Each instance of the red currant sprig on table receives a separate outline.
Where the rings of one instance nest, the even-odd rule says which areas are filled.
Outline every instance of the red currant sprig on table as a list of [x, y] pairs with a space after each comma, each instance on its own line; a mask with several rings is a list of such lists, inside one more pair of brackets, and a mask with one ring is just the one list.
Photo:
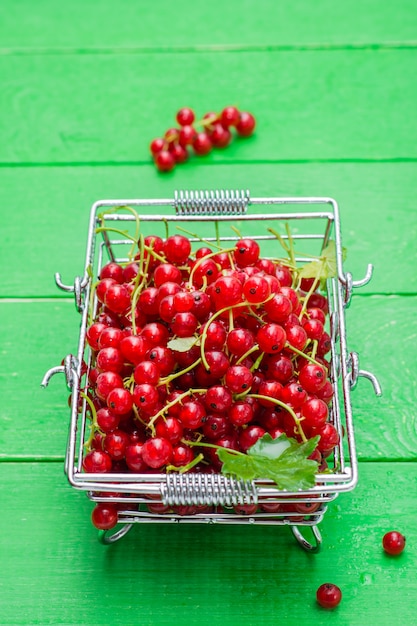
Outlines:
[[166, 131], [163, 137], [155, 138], [150, 145], [150, 151], [158, 171], [165, 172], [171, 171], [177, 164], [185, 162], [189, 158], [190, 151], [199, 156], [207, 154], [214, 148], [223, 148], [230, 144], [233, 138], [232, 129], [241, 137], [249, 137], [254, 131], [256, 122], [254, 117], [251, 113], [239, 110], [233, 106], [228, 106], [219, 113], [211, 112], [205, 114], [201, 120], [196, 121], [194, 111], [189, 108], [181, 108], [175, 117], [179, 127], [171, 128]]

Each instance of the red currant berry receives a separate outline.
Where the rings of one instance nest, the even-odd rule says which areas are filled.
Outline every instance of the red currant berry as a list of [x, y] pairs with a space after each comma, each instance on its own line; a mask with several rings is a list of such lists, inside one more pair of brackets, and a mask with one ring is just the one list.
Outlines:
[[307, 392], [303, 388], [298, 382], [294, 381], [285, 386], [282, 390], [282, 401], [286, 404], [295, 409], [301, 407], [307, 398]]
[[253, 381], [253, 375], [250, 369], [244, 366], [240, 365], [236, 365], [228, 368], [225, 374], [225, 383], [228, 388], [234, 393], [241, 393], [250, 389]]
[[171, 444], [168, 439], [161, 437], [156, 437], [149, 439], [143, 444], [141, 452], [144, 462], [150, 467], [154, 469], [160, 468], [167, 464], [171, 461], [173, 449]]
[[304, 418], [303, 423], [303, 428], [305, 424], [306, 425], [311, 428], [321, 428], [325, 423], [327, 419], [328, 415], [328, 409], [327, 405], [324, 401], [317, 398], [311, 398], [306, 400], [301, 407], [301, 413]]
[[187, 149], [178, 143], [174, 143], [170, 145], [169, 150], [170, 154], [174, 157], [175, 163], [184, 163], [188, 158], [188, 153]]
[[336, 607], [340, 602], [342, 598], [342, 594], [340, 588], [334, 584], [330, 583], [323, 583], [317, 590], [316, 595], [317, 601], [321, 607], [330, 609]]
[[[257, 393], [262, 396], [265, 396], [274, 400], [281, 400], [282, 391], [283, 385], [277, 381], [273, 380], [265, 380], [260, 383], [259, 388]], [[276, 407], [276, 404], [272, 401], [263, 398], [259, 398], [259, 403], [264, 407], [270, 408], [271, 407]]]
[[183, 436], [184, 427], [179, 418], [172, 416], [168, 416], [164, 419], [158, 419], [155, 424], [156, 437], [163, 437], [169, 440], [173, 444], [178, 444], [181, 440]]
[[146, 383], [146, 384], [155, 385], [158, 383], [160, 376], [160, 371], [157, 365], [153, 362], [144, 360], [137, 365], [134, 370], [133, 373], [134, 380], [138, 385]]
[[232, 135], [229, 129], [224, 127], [222, 123], [215, 123], [210, 133], [210, 138], [212, 143], [214, 147], [221, 148], [226, 147], [230, 143], [232, 139]]
[[100, 530], [108, 530], [116, 526], [118, 519], [118, 513], [117, 509], [115, 505], [104, 502], [97, 504], [94, 508], [91, 515], [92, 522], [95, 527]]
[[122, 313], [126, 311], [131, 303], [130, 294], [126, 286], [116, 283], [112, 283], [107, 289], [104, 296], [104, 302], [107, 307], [111, 311], [115, 313]]
[[102, 450], [97, 449], [91, 451], [86, 454], [83, 460], [83, 469], [88, 473], [106, 473], [111, 471], [112, 467], [112, 462], [111, 458], [108, 453]]
[[242, 356], [244, 354], [254, 346], [255, 341], [253, 333], [251, 331], [244, 328], [235, 328], [228, 333], [227, 338], [227, 347], [230, 353], [238, 357]]
[[171, 329], [174, 334], [181, 338], [188, 337], [192, 337], [196, 331], [198, 325], [198, 321], [195, 315], [191, 312], [180, 312], [175, 314], [171, 324]]
[[162, 138], [156, 138], [151, 142], [150, 147], [150, 151], [153, 156], [155, 156], [159, 154], [165, 147], [166, 143], [164, 139]]
[[286, 322], [293, 309], [290, 299], [286, 296], [281, 293], [276, 293], [272, 299], [265, 303], [264, 307], [269, 319], [274, 322], [282, 323]]
[[105, 324], [100, 322], [96, 322], [91, 324], [87, 330], [86, 337], [88, 343], [93, 350], [99, 350], [99, 344], [98, 344], [101, 333], [108, 326]]
[[158, 405], [159, 399], [159, 395], [157, 389], [152, 385], [145, 383], [134, 386], [133, 395], [133, 400], [135, 405], [140, 409], [150, 410]]
[[246, 238], [241, 239], [236, 243], [234, 253], [234, 258], [237, 264], [241, 267], [245, 267], [254, 265], [259, 259], [260, 249], [259, 244], [254, 240]]
[[281, 285], [282, 286], [286, 286], [291, 287], [292, 283], [292, 275], [290, 270], [287, 266], [278, 264], [276, 266], [275, 272], [275, 276], [279, 281]]
[[179, 234], [169, 236], [164, 243], [163, 250], [167, 258], [170, 263], [180, 265], [186, 262], [190, 254], [191, 250], [191, 244], [189, 240], [184, 236]]
[[162, 172], [168, 172], [172, 170], [175, 166], [175, 159], [171, 152], [167, 150], [162, 150], [156, 154], [154, 158], [155, 164], [158, 170]]
[[245, 452], [255, 444], [258, 439], [262, 437], [266, 432], [261, 426], [257, 425], [250, 425], [242, 431], [239, 437], [239, 444], [242, 451]]
[[254, 411], [252, 406], [246, 402], [242, 401], [238, 401], [233, 404], [230, 408], [228, 412], [228, 416], [230, 421], [232, 425], [238, 427], [250, 423], [253, 419], [254, 415]]
[[299, 381], [302, 387], [309, 393], [315, 393], [321, 389], [325, 385], [327, 378], [326, 372], [324, 367], [318, 364], [308, 363], [301, 368], [299, 374]]
[[127, 467], [133, 472], [139, 472], [137, 473], [145, 472], [148, 468], [142, 457], [142, 451], [143, 443], [139, 442], [131, 443], [126, 446], [125, 455], [125, 459]]
[[110, 278], [114, 279], [118, 283], [123, 283], [123, 269], [117, 262], [111, 262], [102, 267], [100, 274], [100, 280], [106, 278]]
[[191, 293], [186, 291], [180, 291], [172, 296], [173, 300], [173, 305], [175, 312], [187, 312], [191, 311], [193, 307], [194, 301], [193, 297]]
[[336, 429], [330, 422], [326, 422], [320, 429], [314, 430], [314, 434], [320, 435], [320, 439], [317, 446], [319, 450], [325, 458], [330, 455], [334, 448], [338, 445], [340, 438], [338, 433]]
[[406, 539], [404, 535], [397, 531], [388, 531], [383, 537], [382, 543], [383, 547], [386, 553], [392, 555], [398, 555], [405, 549]]
[[232, 394], [227, 388], [220, 386], [214, 386], [208, 389], [204, 397], [204, 402], [209, 411], [212, 411], [216, 413], [222, 413], [226, 411], [231, 407], [233, 399]]
[[149, 342], [145, 337], [136, 335], [130, 335], [123, 338], [120, 344], [120, 350], [124, 358], [131, 364], [135, 365], [143, 360], [147, 351], [151, 348], [151, 344]]
[[241, 112], [240, 115], [239, 121], [236, 125], [236, 130], [239, 135], [244, 136], [250, 136], [254, 131], [256, 123], [253, 115], [247, 112]]
[[111, 432], [117, 428], [119, 424], [120, 420], [120, 416], [113, 413], [106, 407], [103, 407], [98, 410], [96, 415], [97, 423], [98, 427], [105, 433]]
[[242, 297], [242, 285], [238, 278], [231, 276], [222, 276], [213, 283], [213, 297], [215, 300], [216, 308], [220, 309], [225, 307], [234, 305], [241, 301]]
[[100, 350], [97, 355], [96, 364], [97, 368], [102, 372], [106, 371], [110, 371], [118, 373], [122, 371], [124, 363], [122, 352], [118, 348], [108, 347]]
[[146, 359], [151, 361], [156, 364], [160, 371], [161, 377], [167, 376], [173, 372], [175, 365], [175, 360], [174, 355], [172, 350], [167, 347], [161, 346], [155, 346], [149, 350], [146, 354]]
[[185, 403], [181, 410], [179, 414], [179, 419], [184, 428], [197, 429], [202, 425], [203, 421], [206, 416], [206, 411], [204, 405], [200, 402], [196, 400], [192, 400]]
[[206, 332], [205, 343], [205, 350], [220, 350], [223, 348], [226, 341], [227, 333], [225, 328], [221, 322], [217, 320], [213, 321], [201, 326], [200, 333]]
[[212, 149], [213, 145], [211, 140], [209, 136], [206, 132], [199, 132], [195, 137], [192, 144], [195, 153], [200, 156], [208, 154]]
[[[172, 456], [171, 463], [176, 467], [181, 467], [187, 465], [192, 462], [194, 458], [194, 454], [191, 448], [185, 444], [181, 443], [173, 446]], [[191, 514], [195, 514], [194, 510]]]
[[270, 354], [278, 353], [282, 350], [286, 342], [286, 332], [280, 325], [273, 323], [269, 323], [260, 328], [256, 336], [256, 340], [261, 351]]
[[252, 304], [259, 304], [264, 302], [269, 297], [270, 293], [270, 286], [268, 280], [258, 274], [247, 279], [244, 284], [243, 289], [243, 294], [246, 300]]
[[124, 388], [120, 388], [116, 387], [110, 391], [107, 397], [107, 403], [108, 407], [114, 414], [119, 415], [125, 415], [130, 412], [133, 406], [133, 399], [131, 394], [129, 390]]
[[108, 453], [113, 460], [118, 461], [125, 458], [125, 454], [126, 448], [129, 443], [129, 437], [122, 429], [117, 429], [105, 435], [103, 443], [104, 450]]
[[237, 108], [233, 106], [228, 106], [223, 109], [220, 115], [220, 120], [223, 125], [228, 127], [231, 126], [235, 126], [239, 123], [240, 119], [240, 114]]
[[185, 125], [180, 129], [178, 139], [178, 143], [184, 148], [189, 145], [192, 145], [196, 137], [197, 133], [194, 127], [190, 125]]
[[185, 107], [180, 109], [177, 113], [176, 118], [177, 121], [180, 126], [185, 126], [190, 125], [194, 122], [195, 118], [195, 115], [193, 110], [189, 108]]
[[109, 371], [99, 373], [96, 382], [96, 394], [100, 400], [106, 401], [109, 394], [114, 388], [123, 388], [123, 380], [121, 376], [117, 372]]

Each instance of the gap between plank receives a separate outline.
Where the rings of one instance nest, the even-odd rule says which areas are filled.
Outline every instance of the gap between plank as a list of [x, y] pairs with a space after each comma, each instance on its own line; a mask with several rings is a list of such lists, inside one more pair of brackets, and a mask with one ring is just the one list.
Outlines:
[[[256, 165], [263, 164], [267, 165], [282, 164], [290, 165], [307, 164], [329, 164], [333, 163], [348, 164], [368, 164], [417, 163], [417, 157], [399, 157], [363, 158], [308, 158], [286, 159], [260, 159], [234, 160], [230, 162], [220, 161], [204, 161], [204, 163], [194, 164], [194, 167], [207, 166], [217, 166], [226, 164], [229, 166]], [[99, 167], [154, 166], [150, 160], [121, 160], [119, 161], [72, 161], [60, 162], [54, 161], [24, 162], [0, 162], [0, 168], [62, 167]]]
[[108, 46], [86, 47], [26, 47], [0, 48], [0, 56], [31, 56], [38, 55], [42, 56], [67, 55], [129, 55], [152, 54], [174, 54], [207, 53], [241, 52], [250, 53], [276, 52], [321, 51], [366, 50], [376, 51], [383, 50], [408, 50], [417, 48], [417, 41], [412, 40], [403, 42], [396, 41], [380, 43], [375, 42], [328, 44], [321, 43], [297, 44], [207, 44], [188, 46], [136, 46], [114, 47]]

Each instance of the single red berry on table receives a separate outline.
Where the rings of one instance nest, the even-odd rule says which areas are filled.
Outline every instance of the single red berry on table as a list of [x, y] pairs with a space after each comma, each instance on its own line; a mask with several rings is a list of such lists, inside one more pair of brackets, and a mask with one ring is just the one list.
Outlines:
[[316, 594], [317, 602], [324, 608], [328, 608], [330, 609], [338, 606], [342, 598], [342, 593], [339, 587], [332, 583], [323, 583], [317, 590]]
[[397, 531], [389, 531], [384, 535], [382, 540], [383, 548], [387, 554], [393, 555], [397, 555], [401, 553], [405, 548], [406, 540], [405, 536], [401, 533]]

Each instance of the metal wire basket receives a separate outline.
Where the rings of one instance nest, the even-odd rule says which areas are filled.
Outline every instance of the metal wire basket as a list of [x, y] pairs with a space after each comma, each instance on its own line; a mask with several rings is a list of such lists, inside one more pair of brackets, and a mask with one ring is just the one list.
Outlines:
[[[370, 380], [377, 395], [382, 394], [376, 377], [368, 371], [360, 369], [358, 354], [348, 350], [345, 317], [345, 309], [349, 306], [354, 288], [367, 284], [372, 277], [372, 265], [368, 266], [365, 277], [356, 281], [343, 268], [343, 251], [338, 205], [334, 199], [325, 197], [269, 197], [251, 198], [248, 191], [180, 191], [171, 199], [122, 199], [97, 201], [92, 207], [89, 222], [84, 275], [76, 277], [73, 285], [65, 285], [56, 273], [56, 284], [65, 291], [73, 293], [81, 319], [77, 354], [67, 356], [61, 366], [50, 368], [42, 382], [45, 387], [54, 373], [65, 373], [67, 385], [71, 392], [71, 415], [65, 463], [65, 472], [71, 485], [86, 492], [93, 502], [115, 502], [114, 492], [118, 493], [118, 527], [109, 531], [99, 531], [102, 543], [113, 543], [126, 534], [136, 523], [196, 523], [288, 525], [302, 548], [314, 552], [320, 548], [321, 537], [318, 527], [330, 502], [341, 492], [352, 490], [357, 482], [358, 472], [350, 393], [362, 375]], [[82, 469], [83, 451], [89, 432], [86, 401], [82, 399], [83, 364], [91, 365], [91, 352], [86, 340], [89, 309], [95, 298], [93, 286], [103, 265], [110, 261], [127, 262], [132, 241], [116, 231], [122, 227], [134, 231], [136, 224], [135, 215], [122, 207], [134, 207], [140, 217], [140, 228], [152, 234], [166, 234], [169, 228], [187, 229], [190, 240], [222, 243], [235, 241], [242, 235], [258, 240], [264, 256], [274, 256], [277, 240], [266, 227], [281, 228], [284, 223], [290, 226], [293, 240], [309, 255], [318, 255], [331, 239], [335, 241], [337, 273], [327, 283], [331, 345], [330, 358], [331, 370], [330, 377], [334, 390], [329, 419], [337, 430], [340, 440], [329, 463], [330, 472], [317, 474], [315, 486], [305, 491], [292, 493], [280, 490], [268, 480], [242, 481], [217, 473], [114, 473], [88, 474]], [[146, 506], [151, 502], [177, 506], [209, 505], [208, 512], [189, 514], [159, 514], [150, 512]], [[255, 513], [248, 515], [236, 513], [232, 506], [251, 504], [274, 503], [304, 505], [295, 512], [285, 506], [275, 512], [267, 512], [260, 507]], [[114, 225], [114, 233], [101, 229], [104, 213], [106, 222]], [[299, 263], [308, 262], [310, 256], [296, 258]], [[305, 537], [306, 527], [310, 528], [311, 539]], [[289, 238], [283, 231], [282, 238]]]

